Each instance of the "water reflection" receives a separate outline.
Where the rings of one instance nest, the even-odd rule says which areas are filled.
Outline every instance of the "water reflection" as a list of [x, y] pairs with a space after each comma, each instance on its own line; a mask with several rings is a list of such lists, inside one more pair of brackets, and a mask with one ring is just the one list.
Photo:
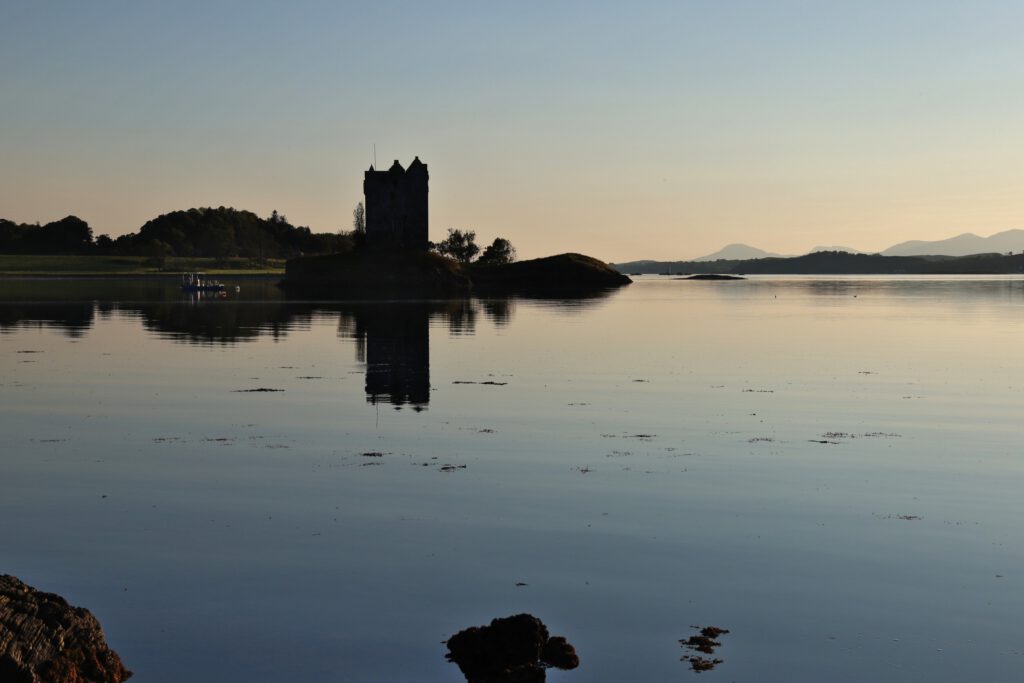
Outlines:
[[510, 297], [503, 299], [486, 299], [481, 302], [484, 310], [489, 319], [498, 327], [503, 327], [509, 323], [514, 312], [514, 302]]
[[191, 297], [175, 302], [120, 304], [119, 309], [124, 315], [140, 319], [144, 328], [164, 338], [199, 345], [215, 344], [232, 345], [266, 336], [279, 340], [291, 330], [308, 328], [314, 312], [312, 308], [288, 306], [284, 301], [259, 301], [239, 302], [199, 300]]
[[353, 306], [340, 312], [339, 333], [356, 341], [357, 358], [366, 365], [365, 389], [367, 401], [374, 404], [384, 402], [400, 407], [407, 404], [418, 410], [425, 409], [430, 397], [429, 338], [430, 317], [437, 307], [428, 304], [412, 303], [393, 303], [385, 305], [368, 304]]
[[92, 303], [75, 303], [42, 305], [33, 303], [0, 304], [0, 334], [11, 333], [19, 329], [34, 328], [50, 328], [59, 330], [71, 338], [79, 338], [93, 326], [96, 308]]
[[435, 302], [414, 302], [334, 303], [330, 305], [339, 314], [339, 336], [355, 341], [357, 358], [366, 368], [365, 396], [369, 403], [385, 402], [398, 407], [409, 405], [415, 410], [423, 410], [430, 401], [430, 378], [429, 339], [432, 320], [439, 322], [454, 336], [472, 335], [476, 332], [481, 310], [497, 326], [509, 325], [514, 307], [513, 299], [455, 299]]
[[967, 305], [997, 301], [1024, 301], [1024, 280], [1019, 276], [956, 276], [944, 277], [916, 276], [758, 276], [739, 281], [681, 281], [669, 279], [649, 279], [641, 282], [644, 287], [654, 287], [675, 293], [704, 294], [727, 300], [747, 299], [754, 295], [801, 297], [824, 300], [869, 295], [881, 299], [893, 299], [901, 301], [908, 299], [921, 300], [931, 305]]
[[[499, 328], [511, 324], [517, 306], [515, 297], [479, 299], [471, 298], [431, 301], [290, 301], [269, 279], [243, 282], [240, 292], [230, 291], [227, 296], [182, 294], [176, 280], [37, 279], [0, 281], [0, 333], [35, 327], [55, 329], [72, 338], [82, 337], [99, 321], [115, 319], [137, 321], [144, 329], [160, 339], [197, 346], [232, 346], [265, 338], [278, 340], [293, 332], [310, 329], [317, 320], [336, 318], [340, 337], [354, 344], [358, 361], [365, 365], [365, 393], [367, 402], [424, 410], [430, 400], [430, 327], [446, 329], [451, 336], [473, 336], [483, 320]], [[590, 307], [607, 296], [531, 301], [531, 305], [553, 308], [569, 313]]]

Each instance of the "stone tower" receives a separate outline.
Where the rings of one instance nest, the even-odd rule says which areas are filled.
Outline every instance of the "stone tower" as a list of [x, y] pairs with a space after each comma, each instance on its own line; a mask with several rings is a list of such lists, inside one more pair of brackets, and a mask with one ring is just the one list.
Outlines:
[[397, 159], [387, 171], [377, 171], [371, 166], [364, 176], [366, 234], [367, 244], [405, 248], [426, 249], [428, 244], [428, 167], [416, 157], [405, 170]]

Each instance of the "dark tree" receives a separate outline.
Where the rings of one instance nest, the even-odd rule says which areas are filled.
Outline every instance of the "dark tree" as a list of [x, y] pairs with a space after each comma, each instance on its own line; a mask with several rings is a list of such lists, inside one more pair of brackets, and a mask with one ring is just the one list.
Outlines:
[[10, 254], [13, 253], [20, 253], [24, 234], [24, 227], [10, 220], [4, 219], [0, 219], [0, 253]]
[[435, 245], [436, 250], [441, 254], [452, 257], [462, 263], [469, 263], [479, 253], [480, 249], [475, 243], [476, 234], [475, 231], [468, 231], [464, 232], [456, 229], [449, 229], [447, 237], [443, 240]]
[[512, 244], [507, 239], [498, 237], [494, 240], [491, 245], [487, 246], [484, 250], [478, 262], [479, 264], [496, 265], [512, 263], [516, 260], [516, 251]]
[[62, 219], [43, 226], [44, 238], [45, 242], [59, 253], [86, 253], [92, 246], [92, 231], [87, 222], [75, 216], [68, 216]]
[[353, 231], [356, 236], [365, 236], [366, 230], [365, 209], [363, 203], [359, 201], [353, 212]]
[[99, 253], [104, 254], [108, 254], [113, 252], [115, 244], [114, 240], [108, 234], [101, 234], [95, 238], [95, 250]]

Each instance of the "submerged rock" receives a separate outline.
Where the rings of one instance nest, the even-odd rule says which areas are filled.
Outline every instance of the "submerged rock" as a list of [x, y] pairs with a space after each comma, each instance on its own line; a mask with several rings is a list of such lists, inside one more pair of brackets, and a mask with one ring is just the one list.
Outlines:
[[70, 606], [60, 595], [38, 591], [10, 575], [0, 575], [0, 681], [7, 683], [120, 683], [132, 675], [123, 665], [118, 655], [108, 648], [100, 623], [87, 609]]
[[519, 614], [492, 620], [489, 626], [470, 627], [452, 636], [447, 642], [448, 650], [447, 659], [457, 664], [469, 683], [539, 683], [546, 680], [546, 668], [575, 669], [579, 664], [579, 659], [572, 645], [563, 637], [550, 637], [547, 629], [541, 620], [529, 614]]
[[[699, 631], [699, 635], [693, 635], [679, 641], [680, 645], [694, 652], [701, 652], [712, 656], [722, 644], [716, 639], [722, 635], [729, 634], [729, 630], [714, 626], [701, 627], [696, 625], [691, 627]], [[682, 655], [681, 660], [689, 663], [692, 670], [697, 673], [713, 670], [717, 665], [722, 664], [724, 660], [692, 654]]]
[[704, 274], [697, 274], [686, 277], [676, 278], [674, 279], [687, 280], [710, 280], [714, 281], [727, 280], [744, 280], [744, 277], [725, 274], [706, 273]]

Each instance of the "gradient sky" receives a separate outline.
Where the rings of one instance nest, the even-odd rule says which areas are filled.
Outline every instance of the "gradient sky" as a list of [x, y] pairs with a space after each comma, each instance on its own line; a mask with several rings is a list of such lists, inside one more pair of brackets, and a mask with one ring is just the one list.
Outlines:
[[0, 216], [26, 223], [79, 215], [98, 233], [131, 233], [157, 214], [197, 206], [234, 206], [266, 215], [275, 209], [318, 232], [348, 229], [376, 143], [379, 166], [420, 156], [431, 171], [431, 238], [440, 239], [448, 227], [477, 230], [479, 242], [507, 236], [526, 258], [574, 249], [611, 261], [696, 257], [734, 241], [794, 254], [822, 244], [874, 250], [908, 239], [938, 239], [969, 231], [985, 235], [1024, 224], [1024, 2], [824, 1], [525, 2], [491, 3], [184, 1], [4, 2], [0, 7]]

